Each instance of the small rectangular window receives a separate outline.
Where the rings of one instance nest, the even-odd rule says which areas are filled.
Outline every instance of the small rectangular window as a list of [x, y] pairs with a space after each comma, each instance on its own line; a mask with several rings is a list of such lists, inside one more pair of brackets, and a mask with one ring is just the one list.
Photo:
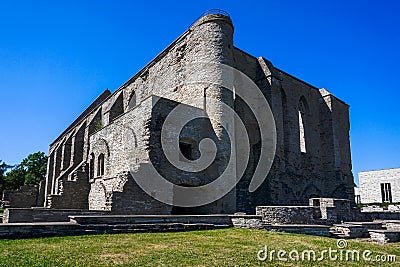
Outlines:
[[381, 188], [382, 202], [392, 203], [392, 199], [391, 184], [389, 183], [381, 183]]

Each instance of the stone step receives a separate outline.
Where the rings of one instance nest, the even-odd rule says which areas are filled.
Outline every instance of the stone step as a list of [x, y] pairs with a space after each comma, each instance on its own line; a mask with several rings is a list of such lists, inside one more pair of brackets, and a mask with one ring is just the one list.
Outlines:
[[279, 232], [293, 233], [300, 234], [312, 235], [330, 237], [333, 235], [329, 232], [330, 228], [330, 227], [325, 225], [297, 224], [263, 224], [262, 230], [263, 229], [270, 231]]
[[186, 224], [201, 223], [205, 223], [217, 225], [232, 225], [231, 216], [227, 215], [104, 215], [86, 216], [74, 215], [69, 217], [71, 222], [83, 225], [106, 224], [112, 225], [123, 224], [149, 224], [172, 223], [182, 223]]
[[361, 225], [355, 225], [344, 223], [342, 224], [338, 224], [331, 227], [329, 232], [335, 237], [342, 238], [366, 238], [369, 236], [367, 228]]
[[364, 227], [368, 229], [384, 229], [383, 224], [384, 223], [375, 221], [373, 222], [345, 222], [342, 224], [353, 226], [359, 226]]
[[399, 231], [400, 229], [400, 220], [384, 220], [386, 221], [381, 221], [381, 222], [385, 227], [388, 230]]
[[394, 242], [400, 242], [400, 230], [369, 230], [370, 239], [374, 242], [381, 244], [384, 244]]
[[160, 223], [158, 224], [136, 224], [114, 225], [86, 225], [83, 227], [87, 230], [97, 231], [110, 233], [119, 232], [148, 232], [171, 231], [181, 231], [186, 230], [184, 231], [195, 230], [207, 230], [227, 228], [232, 227], [229, 225], [218, 225], [203, 223], [188, 224], [180, 223]]
[[171, 232], [186, 231], [219, 229], [232, 227], [233, 226], [223, 224], [217, 225], [205, 223], [195, 223], [191, 224], [181, 223], [165, 223], [143, 224], [116, 224], [118, 225], [106, 224], [82, 225], [72, 223], [9, 223], [5, 224], [0, 224], [0, 238], [30, 238], [37, 237], [60, 236], [74, 235], [101, 234], [133, 233], [146, 232]]

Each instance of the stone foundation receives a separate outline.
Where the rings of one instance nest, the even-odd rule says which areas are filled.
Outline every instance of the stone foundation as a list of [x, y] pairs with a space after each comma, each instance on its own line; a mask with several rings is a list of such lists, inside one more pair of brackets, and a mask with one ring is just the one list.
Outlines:
[[262, 216], [263, 223], [274, 224], [321, 224], [321, 212], [318, 207], [300, 206], [260, 206], [256, 208], [256, 214]]
[[3, 216], [3, 223], [26, 223], [49, 222], [69, 222], [70, 220], [69, 216], [74, 215], [99, 215], [106, 214], [106, 212], [98, 211], [93, 211], [74, 209], [59, 209], [37, 208], [9, 208], [5, 210]]
[[4, 208], [26, 208], [42, 206], [44, 205], [44, 191], [45, 181], [41, 181], [39, 186], [23, 186], [16, 190], [4, 190], [2, 198], [2, 204]]

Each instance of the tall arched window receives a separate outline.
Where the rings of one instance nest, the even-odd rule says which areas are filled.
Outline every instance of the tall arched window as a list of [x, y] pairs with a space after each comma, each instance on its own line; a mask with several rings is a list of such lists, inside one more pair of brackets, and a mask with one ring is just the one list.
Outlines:
[[97, 174], [97, 176], [103, 176], [104, 174], [104, 154], [100, 154], [98, 158]]
[[136, 105], [136, 93], [133, 91], [129, 101], [128, 104], [128, 109], [131, 109], [135, 107]]
[[121, 92], [120, 94], [116, 100], [115, 101], [109, 112], [110, 112], [109, 117], [109, 123], [110, 123], [114, 120], [119, 116], [124, 113], [123, 100], [123, 95]]
[[299, 127], [299, 136], [300, 152], [303, 153], [307, 153], [306, 131], [306, 126], [305, 128], [307, 118], [308, 108], [305, 98], [304, 97], [304, 96], [300, 98], [298, 111]]
[[90, 156], [89, 169], [89, 178], [92, 179], [94, 178], [94, 157], [95, 157], [93, 153], [92, 152]]
[[290, 131], [291, 133], [288, 115], [288, 110], [287, 99], [285, 91], [281, 88], [282, 115], [283, 125], [283, 140], [284, 152], [286, 155], [286, 151], [289, 150], [290, 138]]

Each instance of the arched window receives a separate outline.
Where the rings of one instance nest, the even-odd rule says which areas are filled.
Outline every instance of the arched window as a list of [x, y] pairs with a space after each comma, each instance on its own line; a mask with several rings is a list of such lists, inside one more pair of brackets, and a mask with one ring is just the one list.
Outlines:
[[288, 110], [287, 99], [285, 91], [281, 88], [282, 115], [283, 125], [283, 138], [284, 152], [286, 155], [286, 151], [289, 149], [290, 139], [290, 131], [291, 133], [289, 122], [288, 114]]
[[299, 125], [299, 136], [300, 152], [303, 153], [307, 153], [306, 131], [306, 126], [305, 128], [307, 118], [308, 108], [306, 101], [304, 97], [301, 97], [299, 103], [298, 113]]
[[128, 103], [128, 110], [129, 110], [135, 107], [136, 105], [136, 94], [133, 90], [133, 92]]
[[94, 159], [95, 157], [93, 153], [90, 155], [89, 170], [89, 178], [92, 179], [94, 178]]
[[100, 154], [98, 158], [97, 174], [98, 177], [104, 175], [104, 154]]
[[124, 113], [123, 100], [123, 94], [121, 93], [115, 101], [109, 112], [110, 112], [109, 117], [109, 123], [110, 123], [114, 120], [119, 116]]

